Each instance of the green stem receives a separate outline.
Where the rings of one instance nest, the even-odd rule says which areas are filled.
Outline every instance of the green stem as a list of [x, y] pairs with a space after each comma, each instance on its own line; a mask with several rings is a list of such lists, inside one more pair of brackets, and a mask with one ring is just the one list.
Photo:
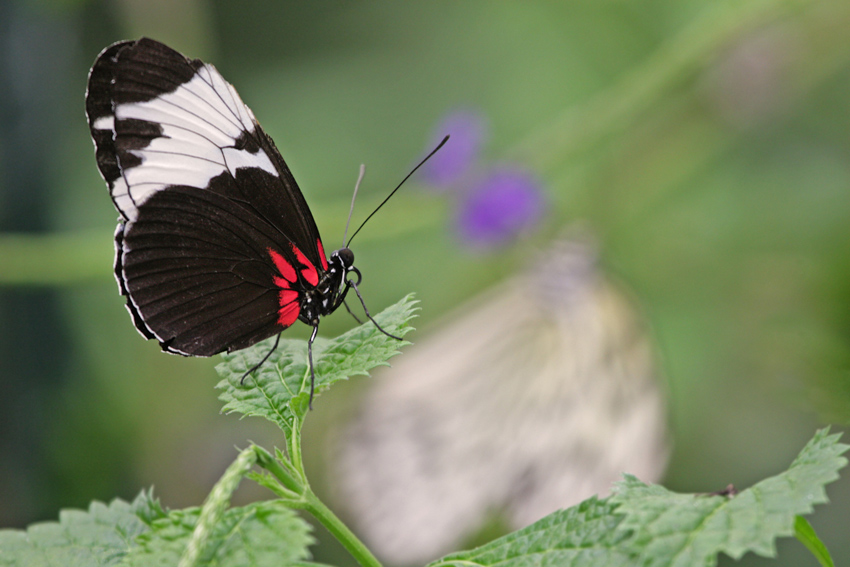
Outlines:
[[293, 416], [292, 428], [288, 436], [289, 444], [289, 451], [290, 461], [294, 469], [298, 471], [306, 483], [306, 474], [303, 468], [301, 445], [301, 430], [302, 424], [297, 416]]
[[362, 567], [381, 567], [381, 564], [370, 551], [349, 529], [309, 488], [304, 495], [304, 509], [312, 515], [343, 545]]
[[285, 488], [295, 494], [302, 495], [305, 491], [305, 483], [292, 474], [294, 471], [284, 465], [264, 449], [254, 445], [258, 458], [258, 465], [267, 470], [278, 479]]
[[331, 510], [312, 492], [304, 472], [301, 458], [300, 429], [301, 425], [296, 419], [290, 432], [289, 463], [281, 463], [262, 448], [257, 447], [258, 464], [270, 472], [287, 489], [300, 496], [299, 500], [291, 500], [287, 502], [289, 506], [305, 510], [318, 520], [350, 553], [362, 567], [381, 567], [380, 563], [371, 552]]

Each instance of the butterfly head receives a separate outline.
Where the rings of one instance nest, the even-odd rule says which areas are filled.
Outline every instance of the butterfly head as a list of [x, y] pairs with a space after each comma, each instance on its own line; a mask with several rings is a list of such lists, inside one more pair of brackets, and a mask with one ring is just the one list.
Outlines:
[[354, 261], [354, 255], [351, 249], [346, 246], [335, 251], [331, 255], [331, 264], [338, 266], [342, 269], [343, 272], [349, 271], [353, 267]]

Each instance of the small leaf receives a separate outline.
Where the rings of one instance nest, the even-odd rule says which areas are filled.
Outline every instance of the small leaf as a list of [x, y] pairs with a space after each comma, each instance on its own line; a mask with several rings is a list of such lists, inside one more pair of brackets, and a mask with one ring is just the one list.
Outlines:
[[0, 567], [27, 567], [35, 565], [60, 565], [64, 567], [118, 565], [127, 553], [136, 546], [136, 537], [147, 531], [152, 523], [165, 516], [165, 513], [149, 492], [143, 491], [131, 504], [118, 499], [112, 501], [109, 505], [93, 502], [87, 511], [75, 510], [60, 511], [59, 521], [34, 524], [25, 531], [13, 530], [0, 530]]
[[619, 545], [628, 535], [616, 529], [622, 518], [615, 513], [617, 507], [608, 501], [593, 497], [576, 506], [556, 512], [525, 528], [470, 551], [455, 553], [433, 563], [428, 567], [440, 567], [452, 565], [469, 565], [509, 567], [526, 567], [539, 566], [580, 567], [626, 566], [634, 564], [630, 557], [628, 549]]
[[795, 516], [812, 512], [814, 505], [827, 501], [824, 485], [838, 478], [838, 472], [848, 461], [841, 456], [849, 447], [838, 442], [839, 435], [828, 435], [827, 429], [819, 431], [785, 472], [764, 480], [732, 497], [678, 494], [659, 486], [648, 486], [630, 475], [617, 486], [611, 503], [620, 505], [616, 512], [626, 515], [618, 529], [633, 531], [629, 542], [641, 555], [641, 564], [649, 566], [715, 566], [717, 553], [721, 551], [737, 559], [749, 551], [768, 557], [775, 557], [775, 538], [793, 535]]
[[230, 503], [230, 499], [244, 477], [250, 470], [257, 460], [257, 454], [254, 447], [250, 447], [241, 452], [237, 458], [227, 469], [208, 496], [201, 510], [199, 519], [180, 562], [180, 567], [194, 567], [200, 564], [199, 559], [203, 553], [211, 536]]
[[795, 520], [795, 534], [797, 538], [816, 558], [822, 567], [834, 567], [834, 563], [827, 548], [817, 535], [814, 529], [806, 518], [802, 516], [797, 516]]
[[[216, 386], [221, 390], [220, 399], [225, 403], [223, 411], [263, 417], [275, 423], [286, 432], [293, 430], [293, 416], [303, 417], [308, 410], [310, 383], [306, 341], [281, 339], [278, 348], [265, 364], [242, 382], [242, 377], [246, 371], [261, 360], [269, 351], [274, 339], [269, 339], [247, 349], [223, 355], [223, 362], [216, 368], [223, 380]], [[373, 323], [367, 322], [332, 340], [317, 338], [313, 346], [317, 395], [338, 381], [356, 375], [366, 375], [370, 369], [385, 364], [389, 358], [399, 353], [400, 347], [409, 343], [405, 341], [398, 341], [380, 332]], [[409, 295], [374, 317], [388, 333], [401, 337], [412, 329], [409, 322], [415, 315], [416, 301]]]
[[[287, 566], [304, 561], [309, 557], [308, 546], [313, 543], [309, 525], [279, 502], [272, 501], [252, 504], [241, 508], [232, 508], [224, 512], [214, 527], [196, 565], [239, 567]], [[130, 567], [149, 567], [167, 565], [177, 565], [197, 524], [201, 511], [200, 507], [191, 509], [171, 511], [168, 516], [153, 523], [151, 531], [143, 534], [138, 538], [139, 546], [128, 553], [121, 564]]]

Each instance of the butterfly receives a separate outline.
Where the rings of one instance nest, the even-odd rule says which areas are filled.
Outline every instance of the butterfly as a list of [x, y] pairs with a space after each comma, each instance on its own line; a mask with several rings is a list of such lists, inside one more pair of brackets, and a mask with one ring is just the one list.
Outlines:
[[[212, 65], [185, 56], [155, 40], [146, 38], [112, 44], [99, 54], [89, 74], [85, 105], [98, 165], [120, 217], [115, 233], [115, 276], [136, 328], [145, 338], [157, 340], [164, 351], [185, 356], [206, 356], [243, 349], [281, 332], [300, 320], [313, 328], [308, 344], [312, 396], [315, 377], [311, 352], [321, 319], [343, 305], [349, 289], [356, 289], [362, 277], [354, 263], [354, 253], [345, 245], [326, 258], [322, 240], [308, 205], [281, 154], [234, 89]], [[246, 376], [262, 364], [278, 344], [273, 349]]]
[[416, 347], [394, 363], [391, 371], [376, 373], [354, 419], [345, 423], [328, 452], [335, 460], [333, 483], [366, 543], [389, 564], [405, 565], [423, 563], [454, 550], [486, 524], [519, 529], [560, 508], [571, 506], [595, 494], [605, 495], [624, 470], [648, 482], [658, 482], [664, 472], [669, 453], [665, 395], [651, 335], [630, 296], [600, 265], [597, 243], [587, 231], [576, 226], [539, 252], [519, 273], [468, 301], [417, 341]]

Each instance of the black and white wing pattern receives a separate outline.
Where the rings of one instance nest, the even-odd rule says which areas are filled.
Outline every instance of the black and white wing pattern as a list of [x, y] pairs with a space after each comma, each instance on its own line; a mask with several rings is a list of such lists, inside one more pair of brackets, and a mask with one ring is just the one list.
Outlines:
[[315, 287], [328, 267], [318, 230], [303, 196], [282, 157], [232, 86], [210, 65], [190, 59], [154, 40], [145, 38], [113, 44], [99, 55], [89, 75], [86, 108], [99, 168], [121, 217], [115, 235], [115, 275], [137, 328], [145, 337], [158, 340], [165, 351], [184, 355], [209, 356], [225, 350], [238, 350], [281, 331], [298, 320], [305, 292]]

